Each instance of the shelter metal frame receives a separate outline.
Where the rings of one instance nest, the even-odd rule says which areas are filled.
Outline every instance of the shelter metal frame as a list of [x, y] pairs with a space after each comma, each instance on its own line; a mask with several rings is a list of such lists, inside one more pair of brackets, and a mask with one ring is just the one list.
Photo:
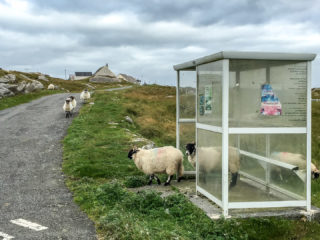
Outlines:
[[[198, 139], [198, 129], [206, 130], [214, 133], [218, 133], [222, 134], [222, 200], [217, 198], [199, 186], [199, 164], [196, 165], [196, 191], [204, 195], [222, 208], [224, 216], [228, 216], [228, 209], [251, 208], [291, 207], [305, 207], [307, 211], [311, 211], [311, 61], [315, 58], [316, 54], [300, 54], [278, 53], [244, 52], [222, 52], [173, 66], [177, 73], [176, 104], [176, 147], [180, 148], [180, 123], [195, 123], [195, 131], [196, 143]], [[259, 127], [255, 128], [245, 127], [233, 127], [229, 128], [229, 63], [230, 59], [245, 59], [268, 60], [299, 60], [307, 62], [307, 116], [306, 127]], [[306, 158], [307, 163], [306, 170], [306, 195], [304, 200], [269, 201], [249, 202], [229, 202], [228, 196], [229, 192], [228, 187], [228, 156], [229, 134], [237, 134], [238, 136], [244, 134], [266, 134], [266, 149], [270, 151], [270, 135], [275, 134], [306, 134]], [[207, 63], [222, 60], [222, 126], [213, 126], [197, 122], [198, 88], [199, 81], [198, 70], [198, 66]], [[196, 104], [195, 108], [196, 114], [195, 118], [180, 118], [180, 99], [179, 92], [181, 80], [180, 75], [180, 71], [196, 71], [197, 80], [196, 89]], [[286, 195], [290, 195], [298, 199], [297, 195], [279, 187], [269, 184], [269, 174], [266, 174], [266, 180], [264, 181], [248, 174], [239, 172], [255, 185], [271, 187], [271, 189]], [[262, 156], [249, 152], [240, 149], [240, 137], [238, 145], [241, 154], [249, 156], [261, 161], [289, 169], [293, 169], [295, 166], [272, 159], [268, 156]]]

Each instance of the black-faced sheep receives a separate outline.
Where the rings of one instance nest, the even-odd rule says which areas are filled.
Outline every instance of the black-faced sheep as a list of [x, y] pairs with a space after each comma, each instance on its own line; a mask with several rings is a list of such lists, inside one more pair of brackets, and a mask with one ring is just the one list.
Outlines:
[[86, 100], [90, 99], [91, 95], [90, 97], [90, 91], [89, 93], [87, 89], [85, 89], [85, 90], [81, 92], [80, 97], [80, 99], [84, 102], [86, 102]]
[[75, 109], [77, 104], [76, 100], [74, 96], [70, 96], [69, 98], [71, 99], [71, 103], [73, 107], [73, 111]]
[[183, 155], [181, 151], [171, 146], [166, 146], [159, 148], [151, 149], [147, 150], [147, 149], [134, 148], [130, 150], [128, 154], [128, 158], [133, 159], [137, 168], [144, 172], [146, 174], [150, 176], [148, 185], [151, 185], [153, 178], [157, 178], [156, 179], [159, 185], [161, 184], [160, 179], [154, 174], [161, 173], [166, 173], [168, 176], [168, 178], [164, 185], [166, 186], [169, 185], [175, 173], [177, 174], [177, 181], [180, 181], [184, 171], [183, 160]]
[[[195, 143], [188, 143], [186, 146], [186, 153], [188, 157], [188, 161], [196, 168], [196, 151], [198, 152], [199, 156], [202, 156], [198, 159], [199, 163], [199, 171], [205, 174], [221, 167], [222, 155], [222, 147], [203, 147], [196, 149]], [[240, 169], [240, 154], [238, 149], [233, 147], [229, 147], [229, 170], [231, 173], [231, 182], [228, 188], [231, 188], [235, 186], [237, 182], [239, 167]]]
[[71, 99], [69, 98], [68, 97], [65, 101], [65, 102], [63, 106], [63, 110], [64, 110], [66, 114], [66, 118], [68, 118], [73, 114], [71, 113], [73, 109], [73, 105], [71, 103]]
[[[305, 170], [306, 168], [306, 161], [305, 157], [301, 154], [286, 152], [273, 152], [270, 157], [272, 159], [276, 160], [293, 165], [297, 167], [298, 168], [293, 170]], [[320, 174], [320, 172], [317, 168], [312, 162], [311, 165], [311, 175], [313, 179], [315, 179], [319, 178]], [[277, 173], [281, 180], [283, 180], [283, 178], [281, 172], [281, 167], [279, 167], [275, 166], [274, 168], [273, 166], [273, 171], [277, 172]]]

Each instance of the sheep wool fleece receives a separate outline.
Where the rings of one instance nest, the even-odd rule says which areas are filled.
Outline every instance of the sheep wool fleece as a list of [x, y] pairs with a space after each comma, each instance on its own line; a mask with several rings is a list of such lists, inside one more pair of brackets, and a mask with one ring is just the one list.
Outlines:
[[168, 147], [164, 147], [147, 150], [143, 149], [139, 149], [139, 152], [135, 153], [134, 161], [137, 167], [142, 170], [146, 174], [151, 175], [157, 173], [165, 173], [169, 175], [174, 175], [178, 170], [179, 174], [179, 177], [183, 175], [183, 165], [182, 163], [183, 159], [183, 155], [181, 151], [171, 146], [166, 146]]

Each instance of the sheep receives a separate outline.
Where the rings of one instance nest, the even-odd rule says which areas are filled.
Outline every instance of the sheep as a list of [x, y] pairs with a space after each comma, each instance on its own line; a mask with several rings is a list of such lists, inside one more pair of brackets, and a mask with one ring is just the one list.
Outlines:
[[[270, 158], [276, 160], [286, 163], [296, 166], [296, 168], [292, 170], [305, 170], [306, 168], [306, 164], [307, 164], [304, 156], [301, 154], [286, 152], [273, 152], [270, 156]], [[312, 162], [311, 165], [311, 173], [312, 179], [316, 179], [319, 178], [320, 174], [320, 172], [317, 168]], [[281, 172], [281, 167], [275, 166], [273, 167], [273, 171], [274, 171], [278, 173], [281, 180], [283, 180], [283, 178]]]
[[77, 104], [76, 100], [74, 96], [70, 96], [69, 98], [71, 99], [71, 103], [73, 107], [73, 109], [75, 109]]
[[68, 97], [65, 101], [64, 105], [63, 106], [63, 110], [64, 110], [66, 114], [66, 118], [68, 118], [73, 114], [71, 113], [73, 109], [73, 105], [72, 105], [70, 97], [69, 99]]
[[168, 176], [168, 178], [164, 185], [166, 186], [169, 185], [175, 173], [177, 174], [177, 181], [180, 182], [184, 172], [183, 159], [183, 155], [181, 151], [171, 146], [167, 146], [148, 150], [139, 148], [139, 149], [135, 147], [129, 151], [128, 156], [129, 159], [133, 159], [136, 166], [139, 169], [149, 176], [149, 180], [148, 184], [151, 185], [153, 178], [157, 178], [156, 179], [159, 185], [161, 184], [160, 179], [154, 174], [159, 173], [166, 173]]
[[84, 102], [86, 102], [86, 100], [90, 99], [90, 91], [89, 93], [87, 89], [85, 89], [85, 90], [81, 92], [80, 97], [80, 99]]
[[49, 84], [47, 89], [50, 90], [54, 90], [55, 86], [53, 84]]
[[[201, 157], [198, 159], [199, 163], [199, 170], [205, 174], [214, 170], [221, 166], [221, 162], [222, 148], [220, 147], [202, 147], [198, 149], [198, 153]], [[229, 147], [229, 170], [232, 176], [230, 186], [229, 184], [229, 189], [235, 186], [237, 182], [239, 167], [240, 169], [240, 154], [238, 149], [233, 147]], [[186, 146], [186, 154], [188, 157], [188, 161], [196, 168], [196, 148], [195, 143], [188, 143]]]

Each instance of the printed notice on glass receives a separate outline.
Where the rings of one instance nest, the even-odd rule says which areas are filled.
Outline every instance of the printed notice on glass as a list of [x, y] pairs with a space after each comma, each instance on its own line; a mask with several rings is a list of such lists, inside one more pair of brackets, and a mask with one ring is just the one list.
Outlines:
[[209, 85], [205, 86], [205, 93], [204, 97], [205, 103], [205, 114], [211, 114], [212, 112], [212, 111], [213, 105], [212, 107], [213, 101], [212, 103], [213, 99], [212, 97], [213, 95], [213, 90], [212, 85]]
[[283, 98], [283, 117], [289, 121], [298, 123], [299, 122], [304, 124], [306, 120], [307, 100], [307, 65], [304, 61], [304, 63], [300, 63], [288, 65], [286, 67], [287, 76], [286, 80], [283, 84], [283, 88], [285, 89], [285, 93], [282, 98]]

